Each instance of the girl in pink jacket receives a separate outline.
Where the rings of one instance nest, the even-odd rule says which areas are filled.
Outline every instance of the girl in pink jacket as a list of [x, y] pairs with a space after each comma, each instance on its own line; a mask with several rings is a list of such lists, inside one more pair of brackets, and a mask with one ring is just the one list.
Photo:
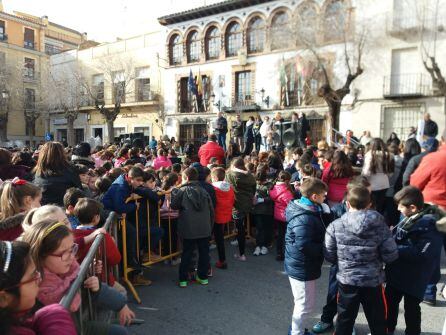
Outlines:
[[290, 185], [291, 175], [285, 171], [280, 171], [277, 181], [273, 188], [270, 190], [269, 195], [271, 199], [274, 203], [274, 219], [277, 226], [278, 231], [277, 248], [277, 253], [276, 260], [280, 261], [284, 261], [284, 242], [287, 224], [285, 214], [285, 210], [289, 202], [294, 198]]
[[164, 167], [166, 168], [172, 166], [172, 164], [171, 160], [167, 157], [167, 153], [164, 149], [160, 149], [159, 148], [157, 157], [154, 159], [153, 164], [153, 168], [156, 170], [158, 170]]
[[61, 334], [74, 335], [77, 333], [72, 319], [70, 313], [61, 306], [57, 304], [48, 305], [40, 309], [35, 313], [32, 312], [39, 289], [39, 285], [41, 281], [41, 276], [30, 256], [30, 247], [28, 243], [16, 241], [12, 242], [6, 241], [0, 241], [0, 298], [3, 303], [0, 308], [0, 334], [11, 335], [57, 335]]

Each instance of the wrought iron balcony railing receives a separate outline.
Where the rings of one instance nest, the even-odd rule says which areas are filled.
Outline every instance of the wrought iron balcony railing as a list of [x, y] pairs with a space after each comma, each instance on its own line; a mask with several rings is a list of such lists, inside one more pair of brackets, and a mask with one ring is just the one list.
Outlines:
[[428, 75], [420, 73], [414, 73], [410, 74], [399, 74], [387, 76], [384, 77], [383, 94], [384, 98], [415, 98], [425, 96], [431, 94], [432, 88], [432, 83], [431, 79]]

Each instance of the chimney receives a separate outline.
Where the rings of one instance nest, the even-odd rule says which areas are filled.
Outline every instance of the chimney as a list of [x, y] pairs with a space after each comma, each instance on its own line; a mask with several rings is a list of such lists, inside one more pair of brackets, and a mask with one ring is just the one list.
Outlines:
[[42, 16], [41, 19], [43, 25], [47, 26], [48, 24], [48, 16], [44, 15], [46, 16]]
[[82, 35], [81, 39], [82, 41], [83, 42], [88, 40], [88, 37], [87, 32], [83, 32]]
[[2, 1], [3, 0], [0, 0], [0, 12], [4, 12], [4, 7]]

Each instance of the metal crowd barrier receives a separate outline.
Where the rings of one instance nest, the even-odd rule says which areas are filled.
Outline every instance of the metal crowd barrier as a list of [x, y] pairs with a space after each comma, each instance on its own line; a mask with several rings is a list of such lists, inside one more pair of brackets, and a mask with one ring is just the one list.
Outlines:
[[[95, 261], [102, 258], [102, 272], [105, 277], [105, 281], [108, 282], [108, 266], [106, 260], [106, 249], [104, 241], [104, 234], [99, 234], [95, 239], [80, 266], [78, 275], [71, 285], [68, 291], [60, 301], [60, 305], [69, 310], [75, 296], [79, 293], [83, 287], [83, 283], [87, 275], [95, 275]], [[90, 290], [82, 290], [83, 291], [81, 295], [82, 302], [79, 309], [76, 313], [78, 314], [78, 330], [80, 334], [85, 334], [84, 321], [84, 317], [88, 320], [96, 320], [96, 310], [92, 303], [92, 299]], [[116, 212], [111, 212], [108, 216], [104, 225], [105, 230], [110, 231], [115, 225], [117, 218]], [[86, 297], [87, 303], [83, 300], [83, 295]]]
[[[140, 226], [139, 210], [137, 210], [135, 214], [136, 246], [136, 255], [140, 264], [146, 267], [168, 260], [172, 260], [172, 258], [181, 255], [181, 248], [177, 245], [177, 251], [173, 253], [172, 236], [172, 224], [170, 215], [167, 220], [168, 221], [167, 230], [163, 233], [168, 235], [169, 244], [168, 249], [169, 250], [168, 254], [163, 255], [163, 251], [162, 238], [158, 243], [159, 256], [154, 259], [151, 255], [152, 247], [150, 226], [151, 228], [150, 211], [150, 207], [147, 199], [147, 215], [146, 219], [147, 229], [148, 255], [148, 259], [144, 262], [139, 260], [140, 254], [140, 238], [139, 234]], [[123, 280], [138, 303], [140, 304], [141, 300], [135, 288], [128, 277], [130, 273], [136, 270], [128, 264], [127, 235], [127, 217], [123, 216], [119, 225], [121, 230], [123, 268], [122, 270]], [[237, 234], [235, 231], [235, 225], [231, 222], [225, 226], [227, 226], [226, 234], [224, 238], [226, 239], [235, 237]], [[160, 210], [160, 206], [158, 203], [157, 212], [157, 227], [162, 229]], [[250, 216], [247, 217], [247, 238], [251, 238], [250, 232], [251, 230], [251, 223]], [[180, 240], [177, 238], [178, 244], [180, 244]], [[232, 224], [232, 228], [229, 226]]]

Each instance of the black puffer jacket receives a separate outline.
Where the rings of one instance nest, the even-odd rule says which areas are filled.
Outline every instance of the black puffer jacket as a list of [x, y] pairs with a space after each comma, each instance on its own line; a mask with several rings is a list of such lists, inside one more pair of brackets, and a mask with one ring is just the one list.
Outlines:
[[171, 208], [174, 209], [179, 210], [178, 225], [178, 232], [181, 237], [185, 239], [194, 239], [210, 237], [212, 231], [214, 219], [214, 211], [211, 199], [208, 193], [200, 186], [198, 182], [189, 182], [178, 189], [174, 189], [172, 192]]

